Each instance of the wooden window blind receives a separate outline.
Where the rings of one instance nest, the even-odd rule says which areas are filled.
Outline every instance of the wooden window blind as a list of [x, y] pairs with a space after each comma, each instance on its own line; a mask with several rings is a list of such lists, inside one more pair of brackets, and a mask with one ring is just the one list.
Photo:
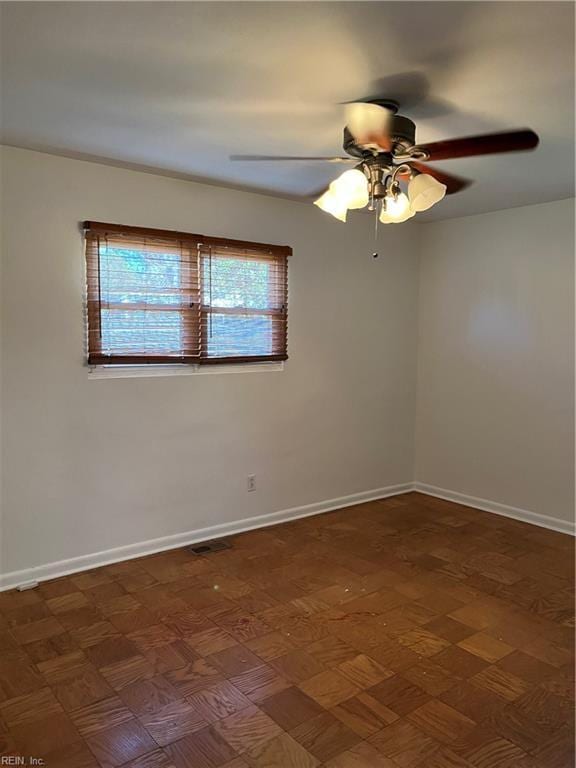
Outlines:
[[88, 363], [93, 364], [205, 364], [286, 360], [287, 356], [287, 268], [291, 248], [185, 233], [89, 222], [84, 222], [86, 250], [88, 341]]

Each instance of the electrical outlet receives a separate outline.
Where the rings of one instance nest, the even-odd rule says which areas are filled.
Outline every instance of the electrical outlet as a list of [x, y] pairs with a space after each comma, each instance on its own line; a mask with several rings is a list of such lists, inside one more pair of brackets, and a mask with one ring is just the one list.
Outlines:
[[256, 476], [254, 475], [248, 475], [247, 480], [247, 488], [248, 492], [252, 492], [256, 490]]

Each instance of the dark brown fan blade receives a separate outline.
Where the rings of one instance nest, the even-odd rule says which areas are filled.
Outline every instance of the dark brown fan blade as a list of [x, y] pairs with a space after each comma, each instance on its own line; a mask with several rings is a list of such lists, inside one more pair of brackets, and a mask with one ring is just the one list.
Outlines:
[[453, 194], [463, 190], [474, 183], [470, 180], [447, 173], [419, 162], [410, 162], [411, 166], [420, 173], [426, 174], [432, 176], [447, 187], [446, 194]]
[[539, 138], [536, 133], [528, 129], [515, 131], [491, 134], [441, 141], [417, 146], [428, 153], [428, 159], [434, 161], [448, 159], [518, 151], [525, 151], [533, 149], [539, 144]]
[[313, 156], [309, 157], [301, 156], [279, 156], [257, 155], [232, 155], [228, 157], [232, 161], [247, 161], [252, 162], [256, 161], [261, 162], [291, 161], [306, 162], [328, 162], [332, 163], [349, 162], [355, 159], [347, 156]]

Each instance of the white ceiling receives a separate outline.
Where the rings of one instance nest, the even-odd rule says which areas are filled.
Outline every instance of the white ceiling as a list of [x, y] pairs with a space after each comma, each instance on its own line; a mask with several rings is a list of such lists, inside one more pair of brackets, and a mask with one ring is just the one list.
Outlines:
[[8, 144], [137, 165], [205, 180], [291, 196], [308, 196], [342, 171], [342, 166], [296, 163], [232, 163], [227, 155], [238, 153], [306, 155], [340, 154], [344, 101], [364, 97], [383, 87], [406, 106], [401, 111], [416, 120], [420, 142], [520, 127], [531, 127], [541, 136], [541, 146], [533, 153], [444, 161], [437, 166], [475, 180], [473, 187], [445, 201], [425, 216], [443, 218], [569, 197], [574, 194], [574, 5], [567, 2], [319, 2], [125, 2], [2, 2], [2, 141]]

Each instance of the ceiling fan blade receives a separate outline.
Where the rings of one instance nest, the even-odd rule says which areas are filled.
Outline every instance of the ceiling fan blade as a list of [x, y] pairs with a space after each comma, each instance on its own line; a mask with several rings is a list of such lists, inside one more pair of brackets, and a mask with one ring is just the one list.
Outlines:
[[440, 160], [500, 153], [532, 150], [539, 144], [539, 138], [536, 133], [528, 129], [498, 133], [441, 141], [417, 146], [417, 148], [425, 151], [429, 154], [427, 159], [435, 161]]
[[232, 161], [263, 162], [289, 161], [306, 162], [322, 162], [337, 163], [354, 161], [358, 163], [358, 160], [348, 156], [312, 156], [308, 157], [304, 156], [279, 156], [257, 155], [230, 155], [229, 158]]
[[471, 180], [453, 175], [419, 162], [410, 162], [411, 166], [420, 173], [429, 175], [433, 177], [438, 181], [447, 187], [446, 194], [454, 194], [468, 187], [473, 183]]

